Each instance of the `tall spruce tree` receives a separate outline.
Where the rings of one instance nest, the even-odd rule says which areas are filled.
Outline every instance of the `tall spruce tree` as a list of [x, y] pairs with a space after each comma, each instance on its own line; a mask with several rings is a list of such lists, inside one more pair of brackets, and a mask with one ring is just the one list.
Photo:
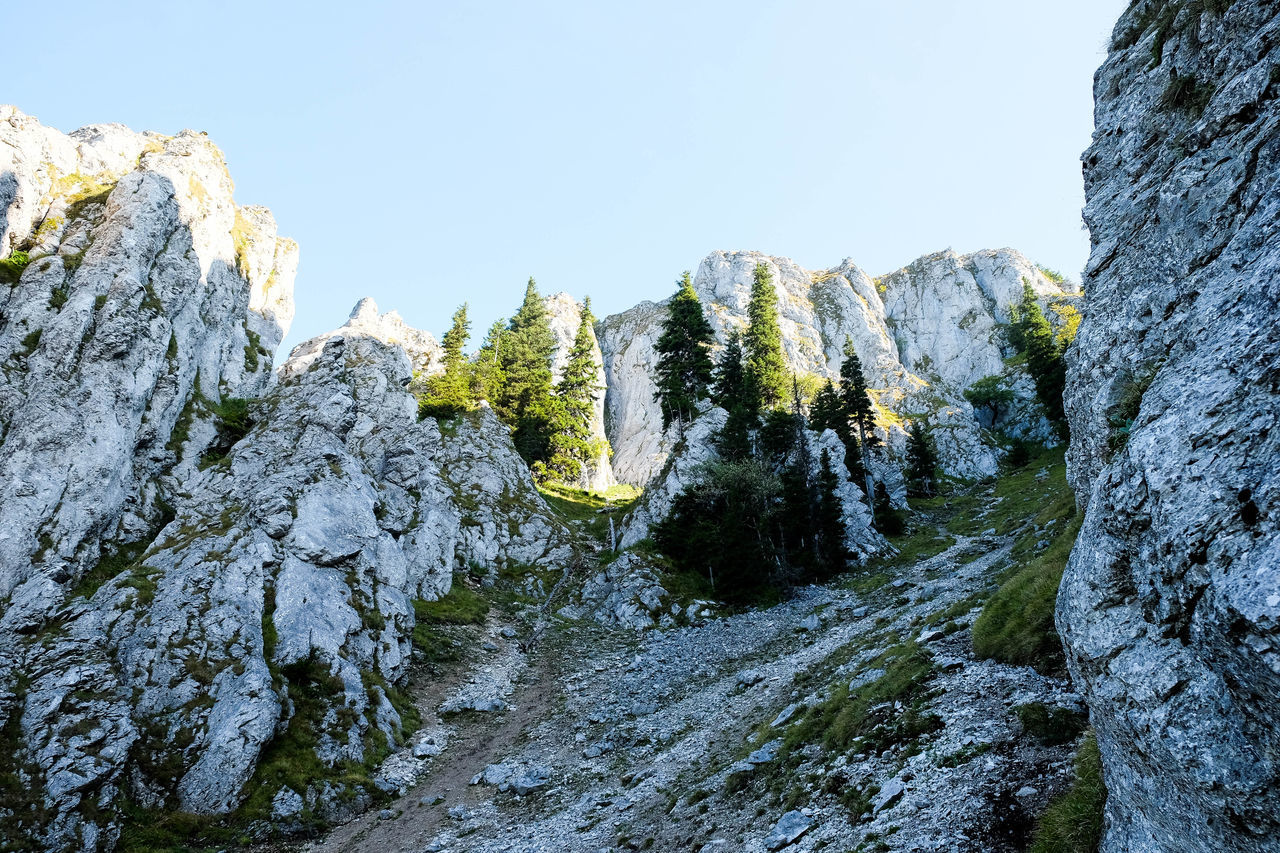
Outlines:
[[490, 328], [472, 363], [472, 396], [476, 399], [488, 400], [492, 406], [498, 401], [505, 385], [501, 350], [504, 337], [507, 332], [507, 321], [500, 317]]
[[871, 480], [869, 452], [870, 447], [880, 444], [874, 432], [874, 411], [863, 373], [862, 366], [851, 337], [847, 337], [843, 352], [845, 357], [840, 369], [842, 382], [840, 391], [846, 418], [856, 436], [860, 453], [865, 493], [869, 497], [874, 494]]
[[425, 415], [440, 417], [450, 417], [470, 408], [473, 401], [472, 370], [465, 354], [465, 348], [470, 332], [467, 303], [463, 303], [453, 315], [451, 328], [442, 338], [444, 373], [430, 378], [427, 382], [427, 391], [420, 404], [420, 412]]
[[817, 494], [816, 522], [817, 560], [819, 579], [826, 579], [845, 570], [850, 555], [845, 539], [845, 528], [843, 520], [843, 506], [838, 491], [840, 481], [827, 449], [821, 450]]
[[1027, 368], [1036, 386], [1037, 396], [1060, 431], [1065, 428], [1065, 416], [1062, 397], [1065, 386], [1065, 368], [1064, 349], [1055, 339], [1052, 329], [1038, 305], [1033, 301], [1024, 310], [1025, 327], [1023, 338], [1026, 346]]
[[538, 293], [535, 280], [530, 277], [522, 306], [512, 319], [499, 348], [503, 381], [495, 407], [496, 412], [513, 430], [513, 441], [519, 454], [532, 466], [537, 462], [544, 466], [551, 453], [551, 437], [555, 428], [555, 402], [553, 397], [551, 362], [557, 342], [550, 327], [542, 297]]
[[938, 459], [933, 440], [919, 419], [911, 423], [908, 433], [907, 458], [907, 481], [909, 492], [915, 495], [925, 497], [932, 496], [936, 490]]
[[595, 395], [602, 387], [597, 383], [596, 341], [593, 330], [594, 319], [588, 297], [584, 301], [579, 324], [562, 376], [555, 389], [555, 429], [551, 436], [551, 456], [546, 465], [550, 474], [567, 483], [572, 483], [578, 479], [584, 466], [592, 461], [600, 449], [591, 436], [591, 426], [594, 415]]
[[787, 400], [790, 382], [788, 372], [782, 351], [782, 338], [777, 315], [777, 296], [771, 273], [765, 263], [758, 263], [755, 268], [748, 311], [749, 324], [744, 340], [746, 359], [746, 370], [752, 392], [756, 399], [758, 408], [773, 408]]
[[685, 271], [678, 283], [679, 289], [671, 299], [656, 348], [659, 354], [655, 397], [661, 404], [664, 430], [674, 422], [681, 429], [694, 418], [697, 401], [706, 397], [713, 375], [713, 366], [710, 349], [714, 342], [714, 334], [692, 285], [691, 272]]
[[728, 412], [728, 419], [716, 439], [717, 449], [722, 457], [729, 460], [744, 460], [752, 455], [750, 431], [757, 426], [757, 417], [743, 362], [744, 355], [740, 333], [734, 332], [730, 337], [716, 364], [714, 375], [713, 401]]

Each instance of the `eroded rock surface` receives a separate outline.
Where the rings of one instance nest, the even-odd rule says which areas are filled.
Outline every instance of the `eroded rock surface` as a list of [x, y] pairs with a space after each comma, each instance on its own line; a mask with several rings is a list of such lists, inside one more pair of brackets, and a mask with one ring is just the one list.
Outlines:
[[1280, 11], [1274, 3], [1244, 0], [1229, 4], [1135, 2], [1116, 26], [1110, 55], [1096, 76], [1096, 131], [1083, 160], [1092, 251], [1085, 277], [1086, 316], [1070, 358], [1066, 405], [1071, 424], [1070, 479], [1088, 512], [1060, 590], [1057, 619], [1074, 677], [1087, 696], [1102, 753], [1108, 791], [1105, 851], [1274, 851], [1280, 832], [1280, 427], [1280, 190]]

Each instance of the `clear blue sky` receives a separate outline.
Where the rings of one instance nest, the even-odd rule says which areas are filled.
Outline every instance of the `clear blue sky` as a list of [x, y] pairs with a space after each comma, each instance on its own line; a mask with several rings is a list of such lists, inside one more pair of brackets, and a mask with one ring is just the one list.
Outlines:
[[1, 99], [63, 130], [108, 120], [169, 133], [188, 127], [204, 130], [225, 150], [241, 203], [266, 204], [303, 252], [296, 286], [297, 316], [287, 346], [339, 325], [362, 295], [439, 335], [462, 299], [472, 303], [473, 347], [494, 318], [511, 313], [532, 273], [543, 291], [590, 295], [600, 316], [670, 294], [675, 277], [714, 249], [758, 249], [822, 269], [850, 256], [873, 275], [895, 269], [927, 251], [1011, 246], [1076, 278], [1087, 255], [1079, 156], [1091, 137], [1091, 79], [1124, 0], [953, 2], [927, 0], [818, 2], [334, 3], [221, 2], [217, 3], [63, 2], [46, 26], [7, 40]]

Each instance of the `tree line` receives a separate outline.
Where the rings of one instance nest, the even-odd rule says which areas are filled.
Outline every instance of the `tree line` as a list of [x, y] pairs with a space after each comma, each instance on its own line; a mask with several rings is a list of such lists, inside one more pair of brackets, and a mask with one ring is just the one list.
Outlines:
[[[777, 295], [769, 267], [761, 262], [754, 271], [746, 328], [732, 333], [716, 359], [711, 358], [715, 337], [686, 271], [670, 304], [657, 345], [656, 392], [665, 428], [674, 425], [679, 436], [696, 415], [699, 401], [708, 400], [726, 412], [725, 422], [714, 438], [717, 456], [674, 501], [671, 513], [654, 528], [655, 543], [678, 567], [704, 573], [724, 598], [748, 598], [779, 584], [824, 579], [845, 569], [848, 561], [838, 467], [843, 465], [868, 495], [879, 497], [877, 521], [899, 522], [882, 484], [873, 488], [869, 452], [881, 443], [874, 430], [875, 410], [853, 342], [847, 340], [838, 384], [830, 379], [807, 405], [802, 399], [799, 378], [786, 367], [777, 310]], [[921, 488], [932, 488], [937, 457], [923, 429], [914, 425], [912, 447], [918, 450]], [[815, 459], [806, 431], [834, 430], [844, 447], [843, 459], [835, 459], [823, 448]]]
[[596, 380], [595, 342], [589, 298], [585, 299], [575, 338], [559, 381], [554, 383], [552, 367], [556, 344], [544, 303], [531, 276], [521, 306], [509, 322], [500, 319], [494, 323], [474, 357], [468, 359], [465, 349], [471, 333], [466, 302], [454, 313], [451, 326], [442, 339], [444, 372], [427, 379], [419, 396], [419, 417], [453, 418], [487, 400], [498, 417], [511, 428], [514, 445], [539, 482], [558, 481], [572, 484], [579, 479], [585, 467], [608, 448], [601, 440], [591, 437], [595, 395], [602, 389]]

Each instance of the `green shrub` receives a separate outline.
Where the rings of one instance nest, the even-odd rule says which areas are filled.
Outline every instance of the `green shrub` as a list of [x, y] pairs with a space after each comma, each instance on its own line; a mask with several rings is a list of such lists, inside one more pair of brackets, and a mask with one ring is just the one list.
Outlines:
[[28, 253], [24, 251], [14, 251], [6, 258], [0, 260], [0, 282], [12, 286], [17, 284], [23, 271], [30, 264], [31, 259]]
[[1009, 664], [1033, 666], [1042, 673], [1061, 674], [1065, 666], [1061, 643], [1054, 624], [1054, 609], [1058, 587], [1080, 524], [1078, 516], [1067, 524], [1043, 552], [1032, 557], [1006, 580], [987, 602], [972, 629], [974, 653], [981, 658], [992, 658]]
[[1160, 104], [1161, 108], [1182, 110], [1196, 117], [1203, 113], [1214, 93], [1214, 89], [1211, 84], [1201, 81], [1193, 74], [1178, 74], [1174, 73], [1161, 97]]
[[30, 356], [35, 350], [39, 344], [42, 336], [42, 329], [36, 329], [23, 337], [20, 342], [23, 348], [19, 355], [23, 357]]
[[[215, 427], [217, 432], [216, 438], [202, 456], [198, 467], [203, 470], [226, 459], [234, 445], [248, 433], [254, 424], [250, 416], [249, 400], [241, 398], [225, 398], [217, 403], [209, 404], [209, 409], [216, 419]], [[175, 435], [179, 429], [175, 426]]]
[[1076, 778], [1070, 790], [1052, 802], [1039, 821], [1028, 853], [1094, 853], [1097, 849], [1103, 832], [1103, 814], [1106, 798], [1100, 753], [1092, 731], [1084, 739], [1077, 755], [1075, 768]]
[[1080, 712], [1061, 707], [1051, 707], [1039, 701], [1014, 707], [1014, 712], [1021, 722], [1026, 733], [1035, 737], [1047, 746], [1059, 745], [1073, 741], [1087, 726], [1087, 716]]

